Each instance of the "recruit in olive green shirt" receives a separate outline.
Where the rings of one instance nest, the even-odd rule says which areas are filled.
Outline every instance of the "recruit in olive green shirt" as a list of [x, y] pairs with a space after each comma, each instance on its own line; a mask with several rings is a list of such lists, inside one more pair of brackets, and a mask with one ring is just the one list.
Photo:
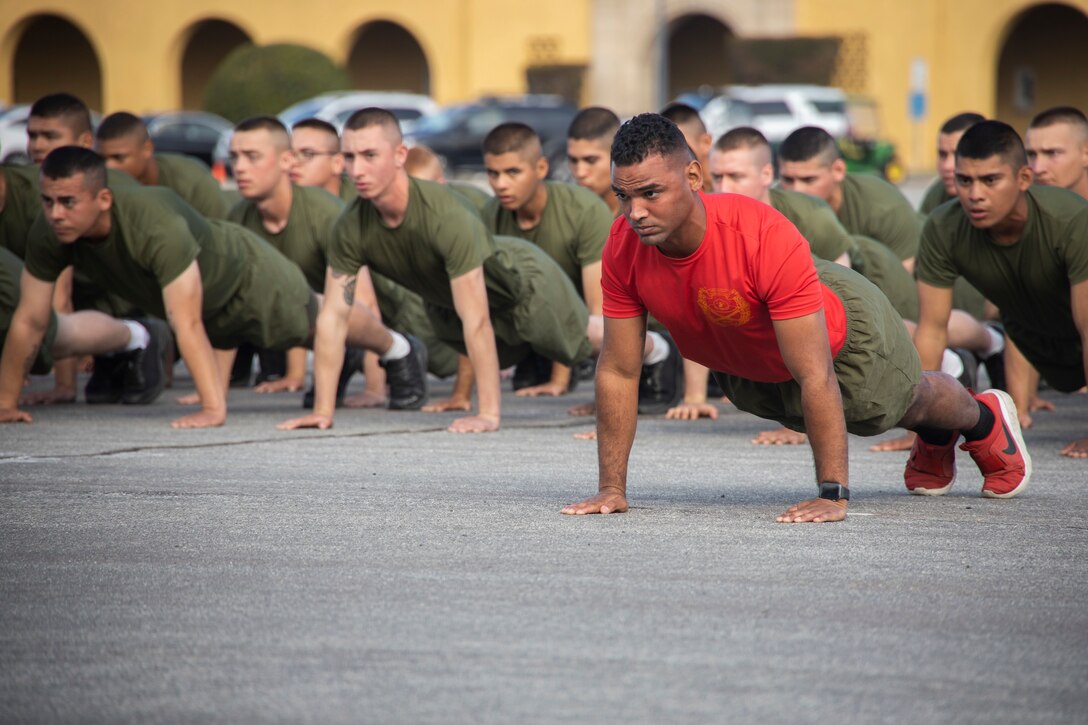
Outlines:
[[522, 238], [535, 244], [556, 261], [583, 297], [582, 280], [582, 268], [601, 261], [603, 249], [613, 222], [613, 217], [607, 205], [599, 197], [583, 187], [550, 181], [545, 183], [547, 191], [547, 200], [538, 225], [526, 230], [519, 226], [515, 211], [504, 209], [497, 198], [490, 198], [482, 214], [485, 224], [492, 234]]
[[838, 219], [851, 234], [867, 236], [887, 246], [902, 260], [914, 257], [917, 252], [922, 224], [922, 220], [899, 189], [883, 179], [868, 174], [847, 174], [842, 183], [842, 203], [837, 212]]
[[390, 228], [382, 221], [378, 212], [369, 201], [358, 199], [347, 207], [334, 226], [333, 238], [329, 250], [329, 266], [336, 272], [353, 275], [364, 265], [421, 296], [424, 300], [440, 308], [454, 309], [450, 281], [482, 266], [491, 307], [507, 308], [516, 305], [521, 287], [519, 274], [506, 255], [502, 254], [467, 200], [441, 184], [409, 177], [409, 197], [404, 219], [398, 227]]
[[102, 240], [81, 239], [67, 245], [59, 241], [42, 215], [36, 220], [28, 239], [26, 269], [36, 278], [53, 283], [66, 266], [73, 264], [98, 286], [121, 297], [150, 314], [166, 319], [162, 291], [196, 260], [202, 277], [203, 315], [209, 337], [218, 347], [230, 342], [214, 335], [216, 331], [236, 329], [260, 330], [244, 339], [271, 348], [286, 346], [288, 340], [306, 341], [309, 331], [306, 316], [311, 294], [299, 269], [260, 238], [241, 227], [225, 221], [204, 219], [168, 188], [133, 186], [114, 188], [110, 233]]
[[311, 289], [319, 293], [324, 291], [327, 260], [327, 247], [333, 224], [345, 206], [339, 199], [320, 188], [291, 185], [292, 201], [287, 223], [279, 233], [272, 233], [265, 228], [258, 209], [254, 202], [244, 199], [233, 207], [227, 217], [229, 221], [240, 224], [267, 241], [301, 269]]
[[230, 208], [220, 186], [208, 169], [201, 161], [181, 154], [155, 154], [155, 160], [158, 166], [159, 174], [158, 184], [171, 189], [199, 213], [210, 219], [225, 219]]
[[1028, 217], [1020, 241], [1008, 246], [995, 244], [987, 231], [974, 228], [960, 204], [944, 204], [930, 216], [925, 226], [917, 259], [916, 274], [918, 280], [935, 287], [950, 288], [960, 274], [1000, 308], [1007, 331], [1020, 346], [1035, 347], [1031, 341], [1038, 340], [1048, 347], [1052, 344], [1080, 345], [1080, 337], [1072, 316], [1070, 286], [1088, 280], [1088, 201], [1065, 189], [1034, 186], [1027, 189]]

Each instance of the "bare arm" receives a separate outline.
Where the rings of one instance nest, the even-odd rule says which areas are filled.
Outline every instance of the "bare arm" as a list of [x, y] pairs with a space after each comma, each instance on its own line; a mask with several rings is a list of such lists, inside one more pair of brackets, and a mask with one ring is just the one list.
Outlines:
[[602, 262], [598, 261], [582, 267], [582, 284], [584, 299], [589, 315], [603, 315], [603, 294], [601, 281], [602, 269]]
[[201, 403], [202, 411], [173, 421], [172, 426], [176, 428], [201, 428], [222, 425], [226, 419], [227, 408], [224, 383], [221, 379], [214, 353], [203, 324], [202, 315], [202, 279], [198, 264], [194, 260], [184, 272], [163, 288], [163, 299], [168, 319], [174, 331], [179, 351], [194, 380]]
[[[784, 362], [801, 389], [802, 410], [814, 458], [817, 481], [848, 485], [848, 450], [845, 417], [827, 334], [823, 310], [803, 317], [773, 322], [778, 345]], [[777, 520], [784, 522], [818, 522], [842, 520], [845, 516], [846, 501], [833, 502], [818, 498], [803, 501]]]
[[20, 298], [9, 328], [0, 361], [0, 422], [31, 422], [31, 416], [17, 409], [20, 392], [25, 379], [37, 355], [49, 322], [54, 288], [54, 284], [37, 279], [24, 269], [20, 281]]
[[599, 493], [595, 496], [562, 509], [562, 513], [577, 514], [623, 512], [627, 510], [626, 487], [628, 460], [637, 425], [638, 384], [641, 372], [646, 332], [646, 319], [645, 315], [635, 318], [605, 318], [605, 343], [598, 361], [596, 379], [599, 485]]
[[476, 380], [479, 407], [477, 415], [456, 420], [449, 428], [455, 432], [484, 432], [498, 429], [501, 417], [501, 401], [498, 358], [494, 333], [491, 323], [487, 294], [482, 267], [478, 267], [450, 281], [455, 309], [462, 323], [464, 339]]
[[923, 370], [940, 370], [943, 352], [947, 344], [948, 335], [947, 330], [952, 308], [953, 292], [951, 288], [941, 288], [917, 281], [920, 311], [918, 324], [914, 334], [914, 343], [919, 355]]
[[[359, 275], [366, 271], [364, 267], [355, 275], [338, 272], [330, 267], [326, 269], [325, 293], [317, 319], [314, 342], [314, 406], [312, 414], [283, 422], [277, 427], [282, 430], [314, 427], [324, 429], [331, 427], [335, 410], [337, 381], [342, 367], [349, 324], [349, 317], [354, 304]], [[369, 272], [366, 277], [369, 282]]]
[[[76, 385], [78, 360], [74, 357], [63, 357], [54, 361], [54, 390], [44, 395], [45, 399], [57, 402], [74, 401], [76, 397]], [[53, 288], [53, 308], [58, 313], [70, 314], [74, 312], [73, 295], [74, 271], [73, 266], [68, 266], [59, 275]]]

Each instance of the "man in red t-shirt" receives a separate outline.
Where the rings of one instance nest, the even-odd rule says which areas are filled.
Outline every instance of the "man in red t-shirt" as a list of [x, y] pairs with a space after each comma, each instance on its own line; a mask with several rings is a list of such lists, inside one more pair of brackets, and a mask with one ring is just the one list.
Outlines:
[[569, 514], [626, 512], [626, 468], [635, 430], [638, 385], [647, 314], [652, 314], [668, 328], [684, 357], [709, 367], [736, 407], [809, 434], [821, 495], [790, 507], [778, 522], [822, 522], [844, 520], [848, 497], [847, 432], [874, 436], [898, 425], [920, 434], [904, 472], [908, 490], [931, 495], [946, 492], [955, 478], [954, 445], [962, 433], [966, 449], [984, 473], [984, 496], [1006, 498], [1018, 494], [1030, 479], [1031, 465], [1011, 400], [1002, 390], [974, 395], [948, 374], [922, 370], [910, 336], [885, 296], [862, 276], [840, 266], [812, 259], [806, 240], [775, 209], [738, 195], [704, 195], [702, 170], [675, 124], [656, 114], [642, 114], [625, 123], [612, 142], [612, 184], [624, 214], [613, 226], [603, 257], [605, 339], [597, 370], [599, 494], [562, 510]]

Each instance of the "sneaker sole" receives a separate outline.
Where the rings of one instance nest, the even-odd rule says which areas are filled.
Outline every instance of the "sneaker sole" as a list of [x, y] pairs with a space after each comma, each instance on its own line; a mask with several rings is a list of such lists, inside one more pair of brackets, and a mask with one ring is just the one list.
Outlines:
[[1011, 491], [1004, 493], [997, 493], [983, 488], [981, 494], [984, 498], [1007, 499], [1017, 496], [1025, 489], [1029, 482], [1032, 474], [1032, 460], [1023, 438], [1015, 405], [1010, 395], [1003, 390], [990, 388], [981, 394], [993, 393], [999, 401], [1004, 422], [1013, 436], [1025, 462], [1025, 473], [1021, 482]]
[[920, 487], [912, 489], [908, 487], [908, 492], [913, 495], [930, 496], [930, 497], [941, 496], [947, 494], [954, 484], [957, 476], [957, 469], [955, 461], [953, 461], [953, 469], [951, 479], [947, 485], [937, 488], [930, 488]]

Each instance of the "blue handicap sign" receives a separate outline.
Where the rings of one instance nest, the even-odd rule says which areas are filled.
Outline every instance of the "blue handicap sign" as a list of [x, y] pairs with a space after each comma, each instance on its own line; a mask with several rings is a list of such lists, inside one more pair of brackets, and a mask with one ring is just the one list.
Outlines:
[[909, 98], [909, 113], [912, 120], [920, 120], [924, 118], [926, 114], [926, 95], [921, 92], [911, 92]]

